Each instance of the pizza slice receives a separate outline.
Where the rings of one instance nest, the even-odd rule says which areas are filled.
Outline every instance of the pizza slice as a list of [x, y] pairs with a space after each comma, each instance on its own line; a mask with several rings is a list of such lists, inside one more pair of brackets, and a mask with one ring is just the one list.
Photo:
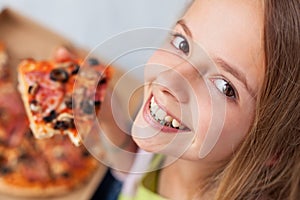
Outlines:
[[[27, 59], [21, 62], [18, 68], [18, 75], [19, 89], [30, 123], [30, 127], [36, 138], [49, 138], [56, 134], [64, 134], [68, 135], [73, 143], [77, 146], [80, 144], [80, 137], [76, 129], [74, 121], [74, 102], [79, 105], [80, 111], [85, 118], [83, 118], [87, 124], [94, 123], [93, 118], [95, 117], [94, 113], [100, 109], [101, 102], [103, 101], [108, 81], [111, 74], [111, 68], [106, 68], [100, 64], [98, 60], [94, 58], [88, 58], [86, 67], [79, 67], [84, 64], [82, 59], [77, 59], [73, 57], [61, 55], [63, 56], [56, 56], [55, 60], [47, 61], [36, 61], [32, 59]], [[75, 81], [85, 84], [81, 89], [81, 98], [72, 99]], [[97, 78], [96, 92], [93, 86], [89, 87], [89, 81], [93, 81]], [[94, 101], [84, 98], [88, 96], [93, 96]], [[79, 76], [79, 71], [84, 72]], [[63, 51], [61, 49], [57, 51]]]

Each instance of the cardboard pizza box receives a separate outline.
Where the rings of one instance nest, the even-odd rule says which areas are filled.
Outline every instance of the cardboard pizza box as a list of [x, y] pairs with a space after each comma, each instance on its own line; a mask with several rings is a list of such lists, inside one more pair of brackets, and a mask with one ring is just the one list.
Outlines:
[[[16, 81], [16, 71], [15, 67], [17, 66], [21, 59], [30, 57], [38, 60], [41, 59], [50, 58], [55, 48], [61, 45], [76, 49], [79, 55], [84, 55], [86, 51], [82, 49], [74, 47], [71, 42], [55, 33], [10, 9], [3, 9], [0, 14], [0, 38], [6, 45], [9, 56], [9, 65], [14, 76], [14, 80]], [[82, 187], [74, 190], [68, 194], [60, 197], [42, 198], [37, 199], [52, 200], [65, 200], [78, 199], [83, 200], [90, 199], [103, 177], [107, 169], [107, 167], [99, 163], [99, 168], [89, 182]], [[33, 198], [25, 198], [9, 196], [0, 193], [0, 199], [12, 200], [31, 199]]]

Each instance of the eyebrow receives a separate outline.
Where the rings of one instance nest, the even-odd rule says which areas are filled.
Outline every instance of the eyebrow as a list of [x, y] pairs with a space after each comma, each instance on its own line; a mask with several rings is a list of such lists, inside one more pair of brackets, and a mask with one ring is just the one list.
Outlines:
[[184, 20], [182, 19], [179, 20], [179, 22], [178, 20], [176, 24], [180, 25], [184, 31], [188, 36], [192, 38], [192, 34], [189, 28], [186, 24]]
[[221, 58], [219, 57], [217, 57], [213, 59], [215, 60], [215, 61], [222, 69], [231, 74], [237, 79], [244, 84], [245, 88], [251, 96], [255, 99], [256, 99], [256, 93], [253, 88], [249, 87], [249, 84], [248, 86], [247, 81], [245, 75], [236, 68], [238, 67], [234, 67]]

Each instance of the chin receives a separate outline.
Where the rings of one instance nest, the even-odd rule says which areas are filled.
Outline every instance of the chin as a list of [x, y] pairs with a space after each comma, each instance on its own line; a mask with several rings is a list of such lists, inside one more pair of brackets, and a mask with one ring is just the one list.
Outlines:
[[141, 139], [134, 137], [133, 138], [134, 142], [138, 145], [138, 147], [148, 152], [154, 153], [158, 153], [160, 148], [162, 147], [158, 147], [160, 146], [156, 144], [151, 142], [151, 141], [148, 140], [150, 139]]

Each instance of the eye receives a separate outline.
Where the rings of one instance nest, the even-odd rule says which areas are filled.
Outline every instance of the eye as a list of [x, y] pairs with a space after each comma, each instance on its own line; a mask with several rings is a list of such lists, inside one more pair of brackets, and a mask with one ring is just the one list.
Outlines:
[[189, 52], [189, 44], [186, 38], [183, 36], [179, 34], [175, 34], [171, 42], [173, 46], [177, 49], [181, 51], [185, 54], [187, 55]]
[[236, 96], [237, 98], [235, 90], [231, 84], [227, 81], [223, 79], [217, 79], [213, 81], [218, 90], [223, 93], [223, 94], [227, 96], [225, 97], [234, 98], [235, 100]]

